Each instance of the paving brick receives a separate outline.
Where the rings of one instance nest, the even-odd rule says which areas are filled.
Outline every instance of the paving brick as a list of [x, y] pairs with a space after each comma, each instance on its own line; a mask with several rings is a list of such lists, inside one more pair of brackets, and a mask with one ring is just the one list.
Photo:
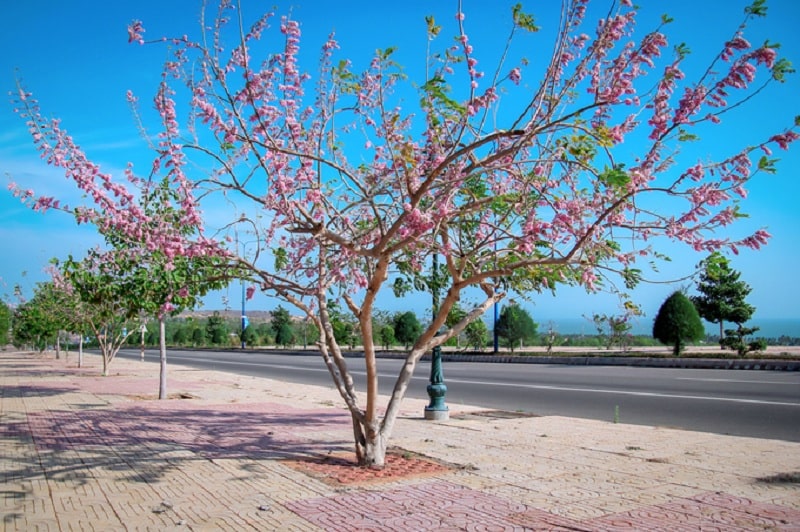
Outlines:
[[113, 377], [98, 378], [96, 366], [79, 369], [48, 357], [1, 352], [0, 361], [0, 480], [4, 485], [0, 502], [5, 530], [369, 530], [800, 530], [800, 501], [796, 484], [769, 483], [758, 480], [780, 472], [800, 470], [800, 444], [554, 417], [503, 419], [475, 416], [476, 407], [453, 405], [449, 421], [432, 423], [420, 419], [425, 401], [408, 399], [391, 442], [401, 449], [452, 465], [425, 478], [370, 475], [370, 484], [330, 485], [288, 464], [352, 450], [350, 420], [335, 389], [294, 385], [290, 390], [271, 380], [173, 367], [171, 389], [191, 390], [196, 399], [151, 401], [157, 379], [150, 365], [117, 359]]

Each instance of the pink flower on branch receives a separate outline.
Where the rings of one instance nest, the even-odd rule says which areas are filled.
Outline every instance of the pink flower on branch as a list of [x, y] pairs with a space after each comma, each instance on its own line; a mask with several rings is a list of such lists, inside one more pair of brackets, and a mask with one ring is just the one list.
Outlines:
[[136, 42], [140, 44], [144, 44], [144, 40], [142, 35], [145, 31], [142, 24], [141, 20], [134, 20], [128, 27], [128, 43]]
[[[256, 232], [265, 249], [275, 250], [276, 268], [247, 263], [258, 283], [247, 287], [248, 299], [257, 288], [269, 290], [304, 311], [319, 327], [326, 317], [311, 310], [323, 308], [331, 294], [368, 329], [372, 298], [400, 267], [412, 277], [427, 271], [432, 252], [446, 262], [454, 298], [464, 286], [483, 287], [488, 301], [500, 297], [487, 278], [513, 275], [518, 267], [547, 275], [535, 285], [554, 288], [562, 282], [580, 282], [591, 290], [599, 287], [604, 274], [655, 252], [655, 237], [670, 238], [698, 250], [763, 246], [767, 233], [735, 239], [713, 234], [738, 218], [737, 202], [755, 171], [745, 152], [724, 160], [678, 166], [679, 138], [701, 120], [716, 121], [754, 81], [760, 67], [775, 63], [770, 50], [752, 51], [742, 37], [727, 42], [725, 71], [687, 83], [681, 62], [661, 59], [668, 39], [660, 30], [639, 37], [634, 32], [636, 15], [629, 4], [617, 5], [592, 33], [584, 22], [587, 1], [577, 0], [568, 5], [557, 38], [556, 53], [541, 76], [525, 73], [526, 83], [542, 83], [507, 98], [499, 83], [521, 84], [524, 66], [492, 65], [494, 77], [478, 71], [486, 57], [468, 37], [459, 15], [454, 43], [431, 52], [430, 69], [438, 78], [412, 81], [425, 88], [421, 104], [407, 96], [403, 74], [386, 52], [368, 58], [364, 72], [352, 71], [358, 61], [336, 60], [338, 45], [331, 35], [323, 44], [313, 82], [301, 69], [301, 25], [287, 17], [271, 30], [262, 17], [247, 31], [244, 25], [230, 24], [233, 37], [221, 33], [226, 21], [217, 20], [201, 43], [182, 39], [163, 41], [173, 48], [154, 102], [162, 124], [149, 176], [137, 177], [129, 166], [125, 187], [90, 163], [55, 122], [31, 119], [31, 135], [46, 159], [65, 168], [92, 201], [93, 207], [76, 211], [77, 218], [136, 239], [148, 253], [158, 253], [177, 262], [179, 257], [223, 254], [218, 243], [201, 235], [204, 222], [197, 197], [220, 198], [236, 204], [225, 228]], [[157, 216], [138, 201], [151, 178], [169, 190], [169, 216]], [[793, 130], [773, 136], [759, 147], [767, 153], [769, 143], [785, 149], [797, 137]], [[625, 252], [613, 249], [612, 241], [648, 242], [646, 249]], [[340, 347], [320, 328], [329, 357]], [[278, 49], [264, 52], [271, 39], [257, 42], [270, 29]], [[239, 20], [230, 3], [223, 4], [222, 17]], [[177, 116], [188, 94], [188, 126]], [[142, 40], [141, 24], [128, 29], [131, 40]], [[365, 360], [369, 360], [372, 337], [364, 333]], [[37, 208], [53, 208], [49, 198], [41, 198]], [[223, 42], [236, 42], [226, 56]]]

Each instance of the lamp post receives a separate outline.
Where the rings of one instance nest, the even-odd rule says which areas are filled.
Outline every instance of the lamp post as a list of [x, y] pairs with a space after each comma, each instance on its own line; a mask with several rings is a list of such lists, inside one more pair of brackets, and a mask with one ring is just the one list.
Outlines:
[[494, 354], [498, 354], [499, 348], [499, 338], [497, 329], [498, 317], [498, 304], [496, 301], [494, 304], [494, 309], [493, 342], [493, 350]]
[[241, 302], [242, 306], [241, 311], [241, 347], [244, 351], [245, 347], [246, 349], [245, 331], [247, 324], [246, 310], [245, 309], [246, 293], [244, 280], [241, 280], [241, 284], [242, 294]]
[[[427, 392], [430, 398], [430, 404], [424, 408], [424, 418], [427, 420], [445, 420], [449, 419], [449, 409], [445, 403], [445, 397], [447, 388], [444, 382], [444, 378], [442, 369], [441, 350], [441, 346], [437, 345], [432, 351], [430, 383], [427, 387]], [[439, 309], [438, 263], [438, 259], [436, 254], [433, 255], [433, 271], [431, 287], [432, 289], [432, 301], [433, 319], [435, 319]]]
[[[245, 331], [248, 325], [248, 320], [246, 314], [246, 291], [244, 278], [240, 279], [241, 287], [241, 348], [246, 350]], [[241, 242], [242, 248], [242, 257], [245, 258], [247, 251], [247, 245], [255, 243], [259, 241], [257, 240], [246, 242]], [[237, 234], [236, 236], [237, 248], [239, 243]]]

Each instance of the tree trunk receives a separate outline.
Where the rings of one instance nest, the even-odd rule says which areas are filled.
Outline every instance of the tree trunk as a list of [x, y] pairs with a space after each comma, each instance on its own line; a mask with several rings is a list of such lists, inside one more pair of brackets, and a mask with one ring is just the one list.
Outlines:
[[80, 337], [79, 341], [78, 360], [78, 367], [82, 369], [83, 359], [83, 334], [81, 334]]
[[722, 319], [720, 319], [719, 324], [719, 338], [720, 348], [725, 351], [725, 346], [722, 341], [724, 337], [724, 323]]
[[167, 367], [166, 369], [167, 358], [165, 336], [165, 317], [161, 316], [159, 319], [159, 340], [160, 362], [160, 374], [159, 395], [159, 399], [167, 399]]
[[57, 332], [55, 344], [56, 352], [56, 358], [57, 360], [61, 358], [60, 340], [60, 336]]
[[144, 362], [145, 348], [145, 328], [143, 323], [140, 329], [141, 336], [140, 337], [140, 360]]
[[378, 428], [376, 422], [374, 427], [365, 426], [360, 423], [356, 416], [352, 416], [357, 461], [359, 466], [380, 469], [385, 466], [385, 458], [387, 446], [387, 440]]

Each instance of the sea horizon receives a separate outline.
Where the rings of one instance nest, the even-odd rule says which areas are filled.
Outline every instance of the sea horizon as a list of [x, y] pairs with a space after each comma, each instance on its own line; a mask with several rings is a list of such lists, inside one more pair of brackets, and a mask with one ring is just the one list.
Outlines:
[[[749, 327], [759, 327], [759, 331], [754, 334], [755, 337], [778, 338], [782, 336], [795, 337], [800, 337], [800, 318], [764, 318], [750, 320], [745, 325]], [[545, 319], [537, 320], [533, 318], [537, 321], [539, 334], [546, 333], [552, 324], [556, 332], [563, 335], [597, 335], [597, 330], [591, 320], [584, 318], [562, 318], [549, 320]], [[634, 322], [631, 333], [635, 335], [652, 335], [652, 320], [646, 319], [639, 319]], [[707, 335], [719, 335], [719, 325], [704, 322]], [[735, 328], [733, 324], [726, 323], [724, 328]]]

